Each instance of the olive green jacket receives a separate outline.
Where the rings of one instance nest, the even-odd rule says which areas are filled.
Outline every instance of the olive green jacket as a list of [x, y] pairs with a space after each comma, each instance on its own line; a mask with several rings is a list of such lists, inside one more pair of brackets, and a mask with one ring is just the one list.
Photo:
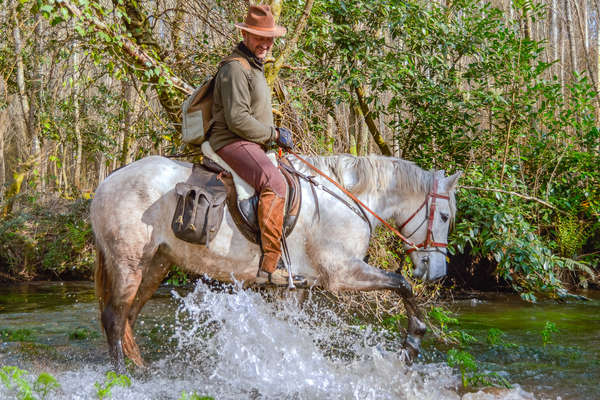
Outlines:
[[277, 135], [273, 120], [271, 97], [271, 92], [264, 75], [263, 66], [241, 42], [228, 58], [233, 57], [242, 57], [248, 60], [250, 70], [246, 69], [239, 61], [230, 61], [222, 65], [215, 79], [213, 98], [213, 124], [209, 134], [209, 142], [212, 148], [216, 151], [233, 142], [243, 139], [266, 146], [275, 140]]

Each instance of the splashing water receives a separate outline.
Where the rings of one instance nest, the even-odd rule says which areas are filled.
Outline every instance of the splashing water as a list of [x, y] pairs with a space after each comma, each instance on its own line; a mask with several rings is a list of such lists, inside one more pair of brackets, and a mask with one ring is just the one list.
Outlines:
[[[459, 399], [460, 377], [444, 363], [407, 365], [398, 338], [368, 326], [351, 325], [330, 308], [309, 299], [300, 306], [296, 298], [270, 299], [256, 292], [235, 287], [216, 293], [200, 281], [194, 290], [185, 296], [172, 292], [177, 304], [170, 343], [165, 355], [150, 363], [147, 371], [134, 373], [130, 387], [112, 387], [112, 399], [178, 399], [183, 392], [225, 399]], [[89, 359], [70, 360], [68, 370], [53, 369], [44, 364], [30, 370], [54, 374], [62, 388], [46, 397], [52, 399], [84, 399], [97, 398], [95, 382], [102, 383], [108, 370], [107, 358], [99, 361], [97, 357], [92, 363]], [[529, 399], [534, 397], [518, 388], [496, 394], [466, 393], [463, 399]], [[10, 391], [1, 387], [0, 398], [8, 398]], [[97, 345], [104, 349], [103, 338], [99, 338]], [[142, 352], [148, 356], [148, 349], [142, 346]], [[97, 354], [98, 348], [90, 350]]]
[[230, 294], [210, 292], [204, 285], [198, 285], [195, 291], [184, 298], [179, 297], [181, 304], [176, 315], [176, 331], [174, 336], [177, 342], [176, 360], [187, 359], [189, 363], [185, 370], [202, 375], [203, 393], [209, 393], [218, 398], [246, 398], [255, 394], [265, 398], [284, 398], [311, 399], [324, 398], [389, 399], [406, 398], [435, 399], [450, 397], [448, 388], [456, 386], [457, 381], [451, 370], [441, 365], [406, 367], [403, 353], [387, 352], [377, 345], [384, 340], [381, 335], [369, 329], [361, 329], [347, 324], [329, 310], [319, 310], [309, 304], [301, 309], [295, 301], [287, 300], [277, 303], [268, 302], [258, 293], [236, 289]]

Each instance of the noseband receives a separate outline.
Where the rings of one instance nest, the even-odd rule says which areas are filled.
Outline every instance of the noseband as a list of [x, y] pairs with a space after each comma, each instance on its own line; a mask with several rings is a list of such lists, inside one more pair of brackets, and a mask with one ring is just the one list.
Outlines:
[[411, 234], [407, 236], [407, 239], [414, 235], [419, 230], [423, 224], [427, 221], [427, 233], [424, 241], [406, 250], [408, 254], [421, 248], [425, 251], [438, 251], [444, 253], [437, 248], [446, 248], [448, 243], [436, 242], [432, 231], [436, 208], [436, 199], [445, 199], [449, 201], [449, 196], [444, 195], [437, 193], [438, 183], [437, 179], [434, 176], [432, 190], [426, 195], [425, 199], [418, 209], [398, 228], [401, 230], [428, 204], [431, 198], [431, 203], [427, 209], [425, 218]]

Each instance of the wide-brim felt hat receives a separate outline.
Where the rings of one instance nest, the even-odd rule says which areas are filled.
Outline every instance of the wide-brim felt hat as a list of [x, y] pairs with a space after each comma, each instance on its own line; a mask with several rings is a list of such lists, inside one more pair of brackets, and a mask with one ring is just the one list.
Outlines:
[[288, 32], [286, 28], [275, 24], [274, 18], [269, 5], [253, 5], [249, 7], [244, 23], [237, 23], [234, 25], [238, 28], [259, 36], [268, 37], [277, 37], [284, 36]]

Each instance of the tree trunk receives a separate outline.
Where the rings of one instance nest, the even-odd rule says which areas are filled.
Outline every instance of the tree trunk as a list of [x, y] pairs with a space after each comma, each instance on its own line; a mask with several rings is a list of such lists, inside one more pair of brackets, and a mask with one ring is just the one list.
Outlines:
[[355, 91], [364, 119], [373, 138], [375, 142], [378, 146], [382, 154], [387, 156], [391, 156], [392, 154], [389, 148], [377, 127], [373, 119], [367, 104], [364, 98], [364, 91], [362, 87], [356, 87]]
[[68, 143], [64, 143], [61, 147], [61, 159], [63, 160], [61, 166], [60, 174], [61, 176], [62, 190], [65, 194], [69, 192], [69, 185], [67, 173], [67, 169], [69, 162], [67, 152]]
[[[358, 136], [357, 139], [357, 152], [359, 156], [363, 156], [368, 154], [368, 142], [369, 144], [368, 127], [364, 122], [364, 118], [358, 118], [357, 121], [358, 126], [357, 129]], [[359, 112], [361, 110], [356, 110]]]
[[[558, 60], [559, 42], [559, 37], [558, 35], [559, 31], [558, 27], [557, 8], [557, 0], [552, 0], [551, 6], [550, 31], [551, 38], [550, 38], [552, 49], [552, 59], [547, 61], [554, 61]], [[553, 65], [552, 69], [557, 76], [558, 74], [558, 65]]]
[[176, 0], [175, 10], [175, 14], [171, 24], [171, 40], [173, 48], [174, 57], [177, 65], [181, 65], [184, 58], [181, 47], [182, 41], [181, 36], [185, 29], [184, 24], [185, 13], [184, 4], [184, 0]]
[[[154, 37], [150, 25], [149, 21], [142, 8], [142, 3], [132, 0], [113, 0], [114, 7], [125, 11], [121, 19], [135, 43], [142, 48], [148, 48], [153, 56], [144, 55], [152, 60], [152, 64], [164, 65], [164, 60], [167, 54]], [[172, 85], [166, 85], [162, 83], [158, 74], [153, 74], [149, 79], [150, 83], [153, 83], [158, 96], [158, 100], [166, 112], [172, 122], [181, 123], [180, 109], [181, 105], [181, 99]], [[142, 62], [143, 69], [151, 69], [154, 65], [150, 66]], [[176, 82], [173, 75], [171, 79], [174, 84]], [[138, 59], [136, 64], [140, 64], [141, 59]], [[136, 50], [140, 50], [139, 46]]]
[[282, 9], [282, 5], [283, 1], [281, 0], [267, 0], [266, 2], [270, 7], [276, 24], [278, 22]]
[[73, 125], [76, 141], [76, 147], [75, 164], [73, 181], [74, 187], [78, 193], [81, 193], [82, 187], [81, 176], [83, 152], [83, 140], [81, 132], [79, 95], [78, 90], [78, 84], [80, 80], [80, 75], [79, 56], [77, 50], [73, 48], [73, 63], [74, 77], [71, 91], [74, 107], [74, 127]]
[[42, 105], [43, 97], [43, 91], [42, 93], [44, 75], [42, 58], [44, 54], [43, 21], [39, 21], [35, 26], [34, 31], [34, 44], [33, 48], [34, 52], [34, 65], [32, 68], [33, 72], [30, 84], [29, 122], [30, 132], [32, 140], [32, 155], [37, 156], [39, 152], [39, 163], [38, 167], [39, 175], [39, 190], [45, 193], [46, 177], [46, 169], [47, 163], [45, 159], [45, 144], [42, 136], [40, 120], [40, 109]]
[[17, 124], [20, 131], [20, 136], [24, 138], [24, 142], [27, 143], [30, 137], [28, 124], [29, 122], [29, 103], [26, 92], [24, 72], [25, 70], [22, 55], [22, 45], [19, 16], [15, 5], [13, 9], [13, 36], [15, 56], [16, 75], [16, 79], [20, 109], [20, 120]]
[[[583, 40], [583, 53], [586, 64], [587, 73], [593, 86], [593, 87], [597, 87], [596, 78], [594, 75], [593, 70], [594, 70], [592, 57], [590, 53], [588, 26], [587, 19], [588, 15], [587, 10], [587, 1], [584, 2], [582, 11], [578, 3], [578, 0], [574, 0], [573, 4], [574, 4], [577, 16], [579, 30]], [[596, 98], [597, 103], [597, 107], [600, 107], [600, 93], [597, 93]]]
[[107, 174], [106, 171], [106, 157], [104, 153], [103, 152], [99, 152], [98, 157], [98, 186], [105, 179]]
[[356, 106], [350, 104], [349, 108], [348, 137], [348, 152], [353, 155], [358, 155], [357, 148], [357, 136], [358, 138], [357, 122], [360, 117], [360, 113], [358, 111]]
[[[597, 50], [596, 48], [597, 54], [597, 66], [596, 70], [597, 74], [596, 75], [597, 79], [596, 84], [596, 91], [600, 96], [600, 30], [597, 26], [596, 36], [597, 42], [596, 41]], [[600, 125], [600, 107], [596, 107], [596, 126]], [[600, 7], [597, 7], [597, 15], [600, 15]], [[600, 2], [600, 0], [597, 0], [597, 6]]]
[[577, 58], [576, 45], [572, 30], [573, 23], [571, 5], [569, 0], [564, 0], [566, 15], [566, 30], [570, 48], [570, 54], [572, 73], [578, 72]]
[[[297, 23], [293, 33], [290, 38], [289, 33], [284, 47], [278, 57], [272, 64], [268, 63], [265, 67], [265, 74], [268, 84], [272, 87], [278, 75], [281, 68], [288, 57], [295, 48], [300, 36], [304, 30], [311, 12], [314, 0], [306, 0], [303, 13]], [[277, 10], [277, 18], [281, 10], [281, 0], [270, 0], [271, 5], [274, 10], [274, 15]]]
[[335, 126], [335, 121], [333, 117], [329, 112], [327, 115], [327, 124], [326, 137], [327, 135], [326, 142], [326, 149], [328, 153], [333, 153], [334, 132]]
[[128, 164], [132, 161], [132, 150], [131, 146], [132, 142], [132, 136], [131, 127], [136, 106], [136, 99], [134, 87], [131, 83], [123, 82], [123, 95], [124, 103], [123, 101], [124, 115], [121, 130], [122, 137], [119, 161], [119, 166], [124, 166]]
[[[5, 169], [5, 158], [4, 143], [5, 133], [9, 125], [9, 120], [6, 109], [0, 111], [0, 201], [1, 203], [3, 198], [5, 187], [6, 182]], [[2, 79], [0, 76], [0, 86], [3, 85]], [[0, 88], [0, 94], [2, 91]]]
[[6, 180], [5, 155], [5, 146], [4, 148], [6, 133], [10, 125], [10, 119], [8, 113], [9, 108], [5, 106], [8, 102], [6, 82], [3, 76], [0, 75], [0, 103], [3, 107], [0, 110], [0, 203], [2, 202], [5, 190]]
[[560, 45], [560, 58], [559, 62], [560, 66], [560, 71], [561, 93], [563, 99], [565, 95], [566, 77], [566, 73], [565, 50], [565, 24], [561, 24]]

